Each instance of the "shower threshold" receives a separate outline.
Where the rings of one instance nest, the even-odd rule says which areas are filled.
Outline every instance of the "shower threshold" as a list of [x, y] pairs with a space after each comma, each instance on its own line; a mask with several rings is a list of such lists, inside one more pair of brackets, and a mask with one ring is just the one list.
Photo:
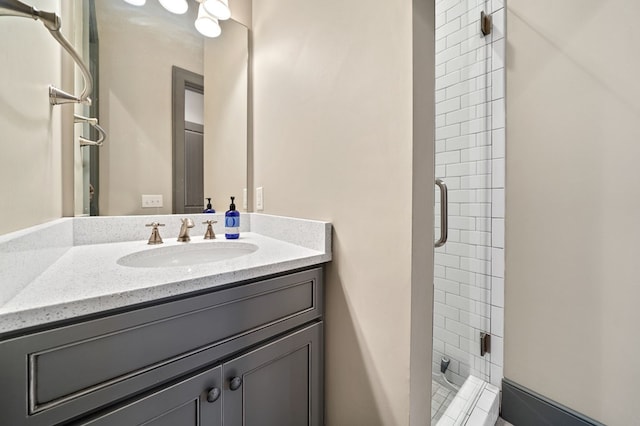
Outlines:
[[[445, 404], [440, 405], [436, 412], [433, 411], [434, 403], [436, 407], [438, 401], [435, 397], [444, 387], [442, 383], [438, 382], [434, 379], [433, 382], [437, 388], [432, 401], [432, 424], [439, 426], [491, 426], [495, 425], [499, 414], [499, 397], [500, 391], [497, 387], [471, 375], [466, 380], [464, 384], [446, 406], [443, 413], [440, 412]], [[451, 389], [448, 385], [445, 390]]]

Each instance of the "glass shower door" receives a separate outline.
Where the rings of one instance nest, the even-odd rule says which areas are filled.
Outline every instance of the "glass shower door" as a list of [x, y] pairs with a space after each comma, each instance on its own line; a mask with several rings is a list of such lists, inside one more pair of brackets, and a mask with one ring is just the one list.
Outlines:
[[[495, 278], [493, 256], [499, 243], [492, 238], [494, 224], [502, 225], [497, 219], [493, 201], [504, 194], [497, 190], [492, 168], [496, 163], [493, 135], [497, 127], [492, 112], [496, 106], [493, 82], [495, 78], [492, 56], [494, 39], [493, 34], [484, 36], [481, 29], [481, 12], [491, 14], [494, 2], [482, 0], [438, 0], [436, 4], [436, 147], [435, 151], [436, 177], [448, 187], [448, 238], [445, 244], [435, 249], [434, 262], [434, 309], [432, 391], [432, 423], [436, 425], [459, 390], [471, 376], [485, 382], [491, 382], [492, 304], [492, 283]], [[436, 186], [435, 224], [437, 237], [441, 232], [441, 190]]]

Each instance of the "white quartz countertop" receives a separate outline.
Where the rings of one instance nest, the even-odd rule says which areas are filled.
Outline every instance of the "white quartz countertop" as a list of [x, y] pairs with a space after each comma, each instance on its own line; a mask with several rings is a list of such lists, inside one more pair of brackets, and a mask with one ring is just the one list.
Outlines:
[[256, 232], [242, 232], [239, 240], [226, 240], [219, 237], [212, 242], [219, 245], [242, 243], [249, 243], [259, 247], [254, 252], [227, 260], [186, 266], [156, 267], [139, 267], [123, 266], [117, 262], [122, 257], [134, 253], [182, 245], [201, 245], [211, 244], [212, 240], [205, 240], [200, 236], [192, 236], [190, 243], [179, 243], [174, 239], [157, 246], [149, 246], [146, 240], [127, 241], [77, 245], [68, 248], [38, 275], [24, 284], [0, 305], [0, 334], [38, 325], [180, 295], [320, 264], [331, 260], [330, 250], [318, 250], [260, 234]]

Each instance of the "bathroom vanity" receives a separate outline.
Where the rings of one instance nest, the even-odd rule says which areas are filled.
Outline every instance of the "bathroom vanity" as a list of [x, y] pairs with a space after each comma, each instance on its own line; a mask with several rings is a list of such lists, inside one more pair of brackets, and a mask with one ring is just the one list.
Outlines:
[[[140, 251], [152, 250], [123, 234], [122, 241], [79, 245], [80, 236], [74, 237], [74, 245], [0, 307], [3, 329], [0, 339], [1, 424], [41, 426], [59, 424], [96, 425], [323, 425], [323, 264], [330, 259], [330, 224], [254, 214], [240, 238], [258, 247], [248, 255], [214, 263], [175, 267], [135, 268], [119, 265], [114, 260], [130, 254], [133, 245]], [[49, 303], [35, 302], [27, 309], [25, 300], [48, 282], [60, 294]], [[81, 257], [89, 262], [97, 252], [105, 265], [69, 272], [69, 265]], [[304, 231], [301, 237], [289, 227], [282, 233], [279, 226], [290, 220]], [[74, 290], [80, 279], [86, 280], [82, 293]], [[83, 226], [76, 218], [72, 228], [77, 231]], [[126, 291], [126, 280], [137, 277]], [[318, 232], [317, 241], [312, 241], [313, 228]], [[104, 269], [102, 276], [95, 276], [96, 269]], [[175, 278], [180, 269], [187, 277]], [[17, 264], [22, 253], [12, 260]]]

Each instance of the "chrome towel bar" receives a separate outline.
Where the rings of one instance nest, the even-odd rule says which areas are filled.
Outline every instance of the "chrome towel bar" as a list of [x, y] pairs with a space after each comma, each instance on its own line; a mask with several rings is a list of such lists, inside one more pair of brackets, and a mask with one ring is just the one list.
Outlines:
[[61, 26], [61, 20], [55, 13], [49, 12], [43, 12], [32, 6], [27, 5], [17, 0], [0, 0], [0, 16], [12, 16], [30, 18], [41, 21], [57, 42], [68, 52], [80, 69], [84, 78], [84, 88], [80, 95], [76, 96], [50, 85], [49, 90], [50, 103], [53, 105], [68, 103], [78, 103], [91, 104], [90, 95], [93, 89], [93, 79], [87, 67], [71, 44], [66, 39], [62, 34], [60, 30]]
[[99, 133], [99, 137], [97, 141], [90, 140], [83, 137], [84, 136], [79, 136], [80, 146], [102, 146], [107, 137], [106, 131], [102, 127], [98, 125], [98, 120], [95, 118], [85, 117], [74, 113], [74, 123], [87, 123], [96, 129]]

